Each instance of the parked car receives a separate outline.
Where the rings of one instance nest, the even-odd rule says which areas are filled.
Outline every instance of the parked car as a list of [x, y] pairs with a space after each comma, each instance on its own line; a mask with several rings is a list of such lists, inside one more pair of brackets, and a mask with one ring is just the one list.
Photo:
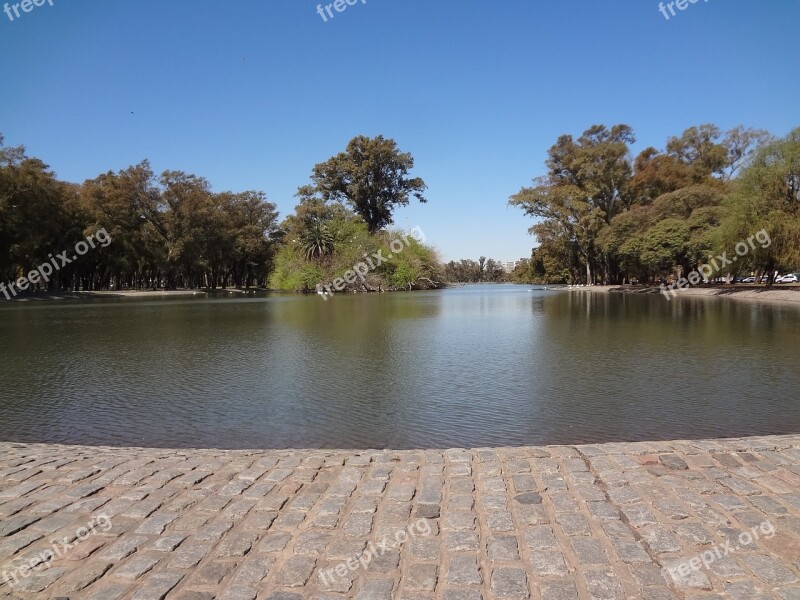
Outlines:
[[741, 280], [742, 283], [755, 283], [756, 280], [755, 277], [751, 276], [747, 277], [746, 277]]
[[796, 274], [787, 274], [782, 276], [781, 276], [776, 279], [776, 283], [798, 283], [800, 280]]

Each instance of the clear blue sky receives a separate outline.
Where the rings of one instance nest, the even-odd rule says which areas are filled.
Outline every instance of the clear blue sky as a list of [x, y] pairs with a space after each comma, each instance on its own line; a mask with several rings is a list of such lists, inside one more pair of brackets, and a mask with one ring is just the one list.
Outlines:
[[741, 123], [783, 135], [800, 123], [799, 2], [795, 0], [701, 0], [666, 21], [654, 0], [512, 0], [473, 2], [450, 0], [366, 0], [323, 22], [313, 0], [53, 0], [11, 21], [0, 11], [0, 129], [9, 145], [23, 144], [64, 179], [77, 182], [148, 159], [156, 172], [174, 168], [208, 177], [216, 191], [262, 189], [285, 216], [293, 210], [297, 186], [307, 183], [312, 166], [343, 150], [348, 140], [357, 134], [390, 136], [416, 159], [415, 174], [427, 180], [429, 203], [398, 209], [395, 223], [401, 227], [420, 226], [445, 259], [486, 255], [503, 261], [528, 256], [534, 241], [526, 232], [531, 223], [519, 210], [507, 207], [507, 198], [544, 171], [545, 152], [563, 132], [578, 135], [591, 124], [627, 122], [637, 132], [637, 150], [649, 145], [663, 148], [666, 138], [692, 125], [713, 122], [726, 129]]

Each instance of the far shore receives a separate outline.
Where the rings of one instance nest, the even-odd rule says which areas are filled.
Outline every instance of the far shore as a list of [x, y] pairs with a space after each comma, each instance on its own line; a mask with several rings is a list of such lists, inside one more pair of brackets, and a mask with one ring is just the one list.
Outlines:
[[190, 297], [208, 295], [243, 294], [265, 292], [269, 291], [262, 288], [252, 288], [248, 289], [228, 288], [230, 289], [170, 290], [109, 290], [87, 291], [65, 291], [43, 292], [23, 295], [7, 300], [0, 295], [0, 304], [4, 302], [31, 302], [53, 300], [67, 300], [101, 298], [157, 298]]
[[[8, 301], [0, 294], [0, 305], [7, 303], [90, 299], [187, 298], [201, 296], [245, 295], [270, 292], [289, 295], [293, 293], [259, 288], [239, 289], [234, 287], [229, 289], [131, 290], [74, 291], [46, 292], [21, 295]], [[670, 294], [670, 298], [695, 297], [720, 297], [751, 302], [764, 302], [800, 306], [800, 285], [768, 288], [743, 285], [719, 285], [690, 287], [678, 291], [676, 297]], [[607, 294], [611, 293], [661, 295], [661, 288], [652, 286], [623, 285], [567, 286], [562, 284], [536, 287], [542, 289]], [[450, 284], [452, 288], [462, 284]]]
[[[677, 292], [676, 296], [670, 294], [670, 298], [694, 297], [720, 297], [753, 302], [766, 302], [800, 306], [800, 286], [775, 287], [769, 288], [740, 285], [720, 285], [716, 286], [702, 286], [685, 288]], [[658, 287], [629, 285], [604, 285], [598, 286], [566, 287], [562, 288], [574, 292], [609, 293], [642, 294], [661, 294], [662, 290]]]

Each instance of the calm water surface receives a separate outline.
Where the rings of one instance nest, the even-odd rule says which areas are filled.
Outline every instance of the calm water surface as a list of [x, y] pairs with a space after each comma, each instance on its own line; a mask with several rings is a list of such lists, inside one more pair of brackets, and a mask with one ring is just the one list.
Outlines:
[[469, 447], [795, 433], [800, 431], [800, 308], [688, 297], [670, 302], [662, 297], [535, 291], [523, 286], [470, 286], [438, 292], [341, 296], [325, 302], [318, 297], [276, 295], [249, 299], [113, 300], [0, 304], [0, 440], [12, 441], [171, 447], [280, 448], [289, 447], [380, 448]]

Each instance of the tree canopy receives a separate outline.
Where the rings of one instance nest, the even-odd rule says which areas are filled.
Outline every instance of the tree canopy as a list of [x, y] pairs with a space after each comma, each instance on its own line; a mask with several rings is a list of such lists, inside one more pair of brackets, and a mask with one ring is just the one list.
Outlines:
[[408, 205], [411, 196], [423, 203], [427, 201], [422, 194], [427, 186], [421, 178], [407, 176], [414, 165], [412, 154], [400, 152], [394, 140], [379, 136], [372, 138], [358, 135], [349, 142], [345, 151], [314, 167], [312, 175], [313, 187], [300, 188], [305, 193], [317, 194], [325, 201], [336, 201], [344, 203], [363, 219], [371, 233], [393, 224], [393, 212], [396, 207]]
[[780, 234], [781, 241], [769, 253], [755, 252], [736, 267], [766, 270], [797, 268], [799, 261], [789, 248], [798, 249], [796, 204], [789, 202], [789, 184], [797, 176], [796, 131], [786, 139], [776, 141], [766, 132], [738, 126], [725, 133], [711, 123], [693, 127], [667, 140], [663, 151], [648, 146], [633, 159], [629, 146], [636, 141], [631, 127], [621, 124], [609, 128], [600, 124], [590, 127], [576, 141], [569, 135], [561, 136], [550, 149], [546, 163], [547, 174], [534, 180], [534, 185], [520, 190], [508, 202], [537, 220], [529, 230], [540, 242], [529, 263], [530, 278], [546, 282], [617, 283], [633, 280], [657, 282], [689, 271], [706, 260], [710, 253], [727, 249], [765, 227]]

